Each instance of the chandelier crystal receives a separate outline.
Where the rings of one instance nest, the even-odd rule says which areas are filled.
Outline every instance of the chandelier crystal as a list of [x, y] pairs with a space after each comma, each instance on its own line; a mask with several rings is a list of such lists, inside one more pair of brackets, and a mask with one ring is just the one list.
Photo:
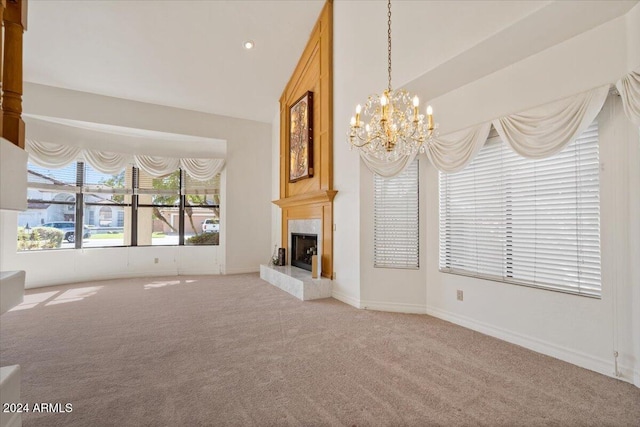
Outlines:
[[406, 156], [425, 152], [427, 145], [437, 134], [437, 124], [434, 124], [432, 107], [428, 106], [426, 110], [426, 115], [419, 113], [419, 100], [417, 96], [412, 97], [406, 90], [393, 91], [391, 81], [391, 0], [388, 0], [388, 88], [380, 95], [376, 94], [369, 96], [363, 110], [361, 105], [357, 105], [355, 115], [351, 118], [348, 136], [351, 148], [355, 147], [368, 154], [380, 160], [387, 161], [393, 161]]

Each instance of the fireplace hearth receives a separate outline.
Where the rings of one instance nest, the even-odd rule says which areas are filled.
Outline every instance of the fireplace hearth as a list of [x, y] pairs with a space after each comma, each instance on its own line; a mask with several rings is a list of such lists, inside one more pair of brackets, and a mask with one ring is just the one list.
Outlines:
[[312, 256], [318, 254], [317, 239], [318, 238], [317, 234], [309, 234], [291, 233], [291, 240], [292, 244], [291, 251], [291, 265], [310, 271], [312, 270]]

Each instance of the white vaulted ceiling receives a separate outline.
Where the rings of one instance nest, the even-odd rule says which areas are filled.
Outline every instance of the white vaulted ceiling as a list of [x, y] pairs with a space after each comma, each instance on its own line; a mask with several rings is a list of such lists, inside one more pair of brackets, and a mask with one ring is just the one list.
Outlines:
[[[221, 115], [271, 122], [279, 98], [301, 54], [324, 4], [323, 0], [288, 1], [29, 1], [28, 28], [24, 40], [24, 81]], [[257, 43], [252, 51], [244, 50], [242, 43], [249, 38]]]
[[[270, 123], [276, 111], [277, 102], [301, 54], [323, 5], [323, 0], [237, 1], [45, 1], [31, 0], [29, 4], [29, 29], [25, 34], [24, 81], [139, 101]], [[411, 88], [428, 99], [471, 81], [623, 14], [636, 4], [638, 0], [585, 2], [543, 1], [408, 1], [394, 0], [393, 24], [394, 80], [398, 86], [410, 83]], [[351, 64], [359, 70], [386, 82], [386, 62], [386, 3], [381, 1], [335, 0], [335, 11], [341, 10], [340, 3], [353, 5], [358, 11], [357, 15], [335, 16], [341, 22], [348, 18], [349, 27], [358, 34], [357, 44], [342, 47], [370, 52], [368, 63]], [[242, 48], [242, 41], [254, 40], [257, 46], [249, 52]], [[336, 32], [333, 43], [344, 43], [344, 37]]]

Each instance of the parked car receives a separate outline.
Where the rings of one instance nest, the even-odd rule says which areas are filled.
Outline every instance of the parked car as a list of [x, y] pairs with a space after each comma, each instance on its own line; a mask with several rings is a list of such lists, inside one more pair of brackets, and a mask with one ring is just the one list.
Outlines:
[[[75, 240], [75, 222], [71, 221], [59, 221], [55, 222], [51, 222], [47, 223], [41, 225], [41, 227], [49, 227], [58, 229], [64, 232], [64, 237], [62, 238], [72, 244]], [[87, 238], [90, 237], [90, 230], [85, 224], [83, 238]]]
[[205, 220], [202, 224], [202, 231], [205, 232], [219, 232], [220, 227], [219, 222], [219, 220], [215, 219], [205, 219]]

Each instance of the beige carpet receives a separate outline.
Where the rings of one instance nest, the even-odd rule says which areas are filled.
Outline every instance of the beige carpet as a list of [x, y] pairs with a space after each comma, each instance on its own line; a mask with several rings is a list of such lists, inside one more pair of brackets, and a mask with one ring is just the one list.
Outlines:
[[428, 316], [395, 314], [358, 310], [332, 299], [303, 303], [252, 275], [114, 280], [32, 290], [28, 292], [31, 305], [2, 315], [0, 331], [1, 365], [20, 364], [23, 370], [22, 402], [73, 403], [72, 413], [25, 414], [24, 426], [198, 426], [204, 425], [271, 426], [281, 425], [410, 426], [536, 426], [640, 426], [640, 388], [609, 378]]

